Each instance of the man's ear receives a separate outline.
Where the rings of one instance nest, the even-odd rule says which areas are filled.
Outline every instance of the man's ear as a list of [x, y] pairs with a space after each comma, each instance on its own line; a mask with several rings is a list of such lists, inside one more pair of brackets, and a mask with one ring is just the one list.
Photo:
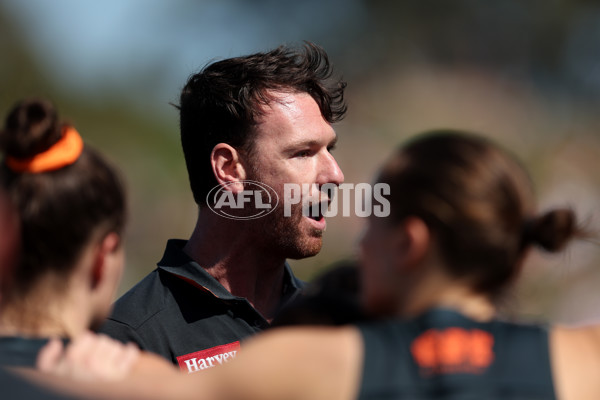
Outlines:
[[111, 232], [104, 237], [100, 243], [94, 255], [94, 261], [92, 266], [91, 283], [91, 288], [96, 288], [104, 278], [106, 273], [106, 268], [110, 268], [110, 261], [116, 254], [121, 245], [121, 238], [117, 233]]
[[407, 217], [397, 228], [396, 234], [397, 240], [397, 254], [398, 266], [406, 271], [417, 267], [426, 257], [431, 245], [431, 234], [429, 229], [423, 220], [417, 217]]
[[246, 172], [244, 167], [241, 162], [240, 153], [233, 147], [225, 143], [219, 143], [212, 150], [210, 159], [214, 175], [218, 183], [230, 187], [232, 191], [243, 191], [243, 185], [238, 182], [246, 179]]

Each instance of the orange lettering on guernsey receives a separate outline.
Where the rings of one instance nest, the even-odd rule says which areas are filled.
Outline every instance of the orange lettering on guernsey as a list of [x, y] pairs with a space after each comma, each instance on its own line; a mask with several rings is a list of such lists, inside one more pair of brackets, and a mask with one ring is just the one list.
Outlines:
[[178, 363], [181, 370], [189, 373], [193, 373], [217, 366], [229, 361], [234, 358], [235, 358], [240, 347], [240, 342], [236, 341], [228, 344], [218, 346], [177, 357]]
[[477, 329], [466, 330], [462, 328], [453, 327], [442, 330], [430, 329], [418, 336], [412, 343], [410, 347], [411, 354], [423, 373], [428, 374], [473, 373], [481, 373], [490, 366], [495, 357], [493, 352], [494, 338], [489, 332]]

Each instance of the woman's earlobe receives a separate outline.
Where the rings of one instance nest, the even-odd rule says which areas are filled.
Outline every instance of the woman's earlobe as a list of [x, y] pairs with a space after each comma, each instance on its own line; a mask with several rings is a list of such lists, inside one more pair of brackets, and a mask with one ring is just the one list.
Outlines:
[[92, 288], [96, 288], [104, 276], [107, 261], [112, 255], [120, 249], [121, 245], [121, 236], [114, 232], [111, 232], [104, 237], [98, 247], [94, 259], [94, 263], [92, 267], [91, 284]]
[[425, 258], [430, 248], [431, 242], [431, 236], [429, 228], [425, 222], [421, 218], [413, 217], [407, 221], [410, 225], [408, 229], [412, 238], [413, 244], [414, 253], [414, 257], [420, 260]]
[[421, 218], [415, 217], [408, 217], [399, 225], [397, 233], [398, 237], [398, 257], [404, 269], [411, 269], [421, 263], [429, 251], [431, 238], [429, 228]]
[[110, 233], [106, 235], [103, 241], [102, 245], [104, 250], [108, 253], [112, 253], [120, 249], [121, 245], [121, 236], [115, 232], [110, 232]]

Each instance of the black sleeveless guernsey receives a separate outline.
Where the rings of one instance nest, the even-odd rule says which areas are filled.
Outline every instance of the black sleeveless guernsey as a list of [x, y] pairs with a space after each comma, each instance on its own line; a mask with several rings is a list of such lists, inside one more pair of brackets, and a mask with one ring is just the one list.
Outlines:
[[395, 399], [493, 400], [497, 399], [524, 400], [538, 400], [555, 399], [549, 351], [548, 332], [544, 326], [509, 323], [497, 320], [484, 323], [476, 322], [456, 312], [444, 309], [433, 309], [414, 319], [367, 322], [358, 324], [364, 343], [364, 357], [362, 380], [358, 400]]

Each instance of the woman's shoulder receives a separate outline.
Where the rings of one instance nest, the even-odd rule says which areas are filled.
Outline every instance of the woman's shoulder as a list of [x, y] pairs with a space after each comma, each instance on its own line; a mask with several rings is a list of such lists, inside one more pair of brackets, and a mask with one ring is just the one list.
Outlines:
[[600, 369], [600, 324], [593, 325], [572, 327], [560, 326], [555, 326], [550, 329], [550, 349], [552, 365], [556, 389], [560, 399], [595, 399], [600, 398], [600, 381], [597, 376]]

